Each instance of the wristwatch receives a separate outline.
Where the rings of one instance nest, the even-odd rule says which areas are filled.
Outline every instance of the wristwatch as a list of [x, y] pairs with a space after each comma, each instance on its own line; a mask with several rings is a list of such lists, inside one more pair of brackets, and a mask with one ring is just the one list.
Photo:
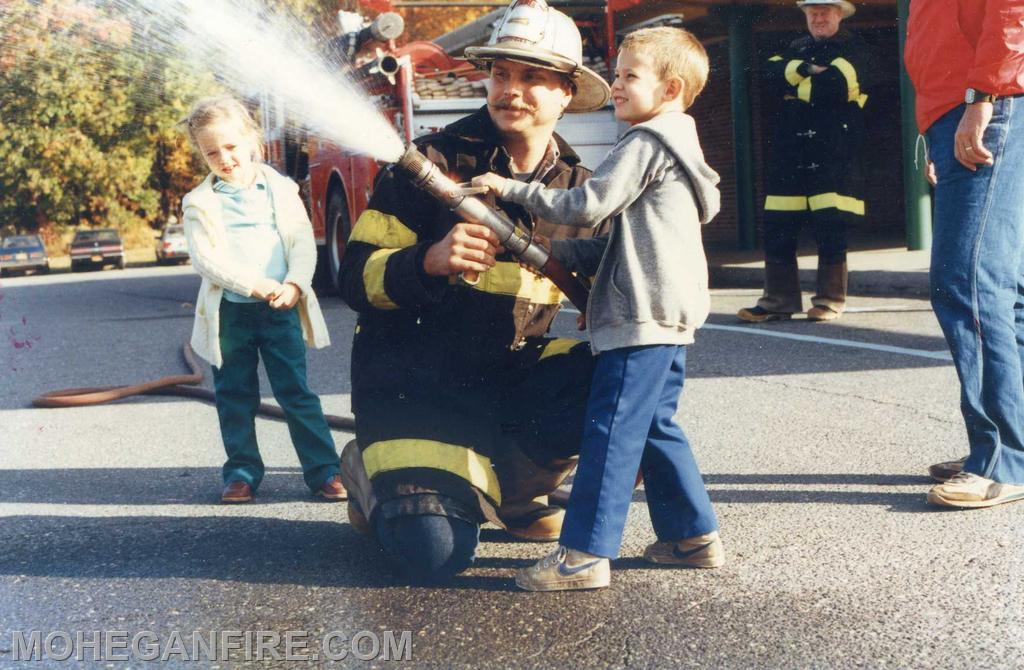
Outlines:
[[997, 96], [992, 94], [988, 93], [972, 88], [967, 88], [965, 93], [964, 102], [967, 104], [974, 104], [980, 102], [987, 102], [991, 103], [995, 102]]

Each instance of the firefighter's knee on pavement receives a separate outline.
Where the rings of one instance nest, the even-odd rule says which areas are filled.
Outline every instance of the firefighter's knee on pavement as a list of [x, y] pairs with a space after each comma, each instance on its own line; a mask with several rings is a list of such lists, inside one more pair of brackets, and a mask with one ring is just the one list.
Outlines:
[[377, 535], [387, 563], [393, 572], [414, 583], [437, 583], [449, 580], [469, 567], [475, 561], [475, 553], [479, 538], [479, 528], [476, 524], [453, 517], [429, 514], [394, 517], [389, 520], [379, 516], [375, 519]]

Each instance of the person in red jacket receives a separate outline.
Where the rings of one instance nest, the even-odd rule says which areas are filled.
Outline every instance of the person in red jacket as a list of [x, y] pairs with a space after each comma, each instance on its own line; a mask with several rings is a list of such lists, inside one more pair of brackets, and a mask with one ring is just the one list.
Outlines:
[[961, 405], [971, 453], [965, 458], [931, 466], [930, 473], [939, 482], [927, 494], [930, 503], [953, 508], [978, 508], [1024, 499], [1024, 94], [1024, 3], [1019, 0], [912, 0], [908, 25], [905, 62], [916, 91], [917, 122], [929, 146], [929, 172], [935, 186], [933, 241], [930, 278], [932, 305], [950, 348], [961, 384]]

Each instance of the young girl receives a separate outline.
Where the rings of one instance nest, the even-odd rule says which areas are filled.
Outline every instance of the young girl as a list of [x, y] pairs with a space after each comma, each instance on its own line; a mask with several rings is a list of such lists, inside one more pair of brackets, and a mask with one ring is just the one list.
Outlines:
[[317, 257], [311, 225], [294, 183], [263, 163], [258, 127], [246, 109], [230, 96], [206, 98], [195, 104], [187, 119], [189, 137], [212, 173], [183, 199], [184, 225], [193, 266], [202, 277], [191, 344], [195, 352], [212, 364], [216, 403], [227, 460], [223, 467], [223, 503], [248, 503], [265, 473], [255, 433], [255, 417], [260, 400], [258, 363], [261, 356], [275, 397], [285, 413], [288, 428], [310, 490], [330, 501], [347, 498], [340, 480], [338, 455], [318, 397], [306, 386], [306, 344], [319, 348], [330, 344], [326, 326], [311, 283]]

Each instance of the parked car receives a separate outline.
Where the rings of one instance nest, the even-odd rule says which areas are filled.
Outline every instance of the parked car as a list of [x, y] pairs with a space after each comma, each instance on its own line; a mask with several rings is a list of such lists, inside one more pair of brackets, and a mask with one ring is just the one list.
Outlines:
[[123, 242], [117, 230], [113, 229], [92, 229], [90, 230], [80, 230], [76, 232], [70, 247], [71, 268], [73, 272], [89, 267], [101, 267], [112, 264], [121, 269], [125, 267], [125, 252]]
[[189, 260], [189, 253], [183, 225], [177, 224], [168, 224], [164, 229], [156, 244], [156, 257], [159, 264], [186, 262]]
[[50, 271], [49, 258], [40, 235], [31, 235], [16, 235], [7, 237], [0, 241], [0, 275], [16, 272], [26, 273], [30, 271], [45, 273]]

